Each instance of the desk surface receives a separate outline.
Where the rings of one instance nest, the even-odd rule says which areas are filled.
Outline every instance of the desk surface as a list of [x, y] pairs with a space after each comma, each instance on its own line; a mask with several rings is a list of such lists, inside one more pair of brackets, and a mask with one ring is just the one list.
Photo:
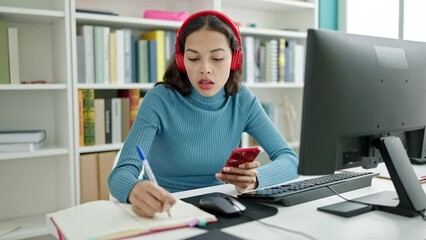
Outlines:
[[[426, 222], [419, 216], [412, 218], [396, 215], [380, 211], [373, 211], [350, 218], [346, 218], [318, 211], [316, 208], [322, 206], [343, 201], [340, 197], [336, 196], [329, 197], [289, 207], [285, 207], [278, 205], [272, 205], [277, 207], [279, 211], [277, 215], [260, 220], [266, 223], [276, 225], [290, 230], [303, 232], [318, 240], [323, 239], [375, 239], [398, 240], [402, 239], [406, 240], [415, 239], [426, 240]], [[231, 234], [244, 239], [309, 239], [303, 236], [294, 234], [288, 231], [272, 228], [255, 221], [246, 223], [222, 229], [221, 231]], [[367, 195], [386, 190], [395, 190], [391, 181], [386, 179], [374, 178], [371, 187], [364, 188], [342, 194], [345, 197], [350, 199]], [[184, 228], [171, 231], [157, 233], [134, 239], [184, 239], [204, 233], [205, 230], [194, 228]], [[205, 188], [175, 193], [173, 195], [178, 198], [183, 198], [216, 191], [223, 192], [234, 196], [236, 193], [232, 185], [221, 185], [212, 187]], [[417, 167], [426, 173], [426, 166]], [[426, 182], [422, 186], [426, 193]]]

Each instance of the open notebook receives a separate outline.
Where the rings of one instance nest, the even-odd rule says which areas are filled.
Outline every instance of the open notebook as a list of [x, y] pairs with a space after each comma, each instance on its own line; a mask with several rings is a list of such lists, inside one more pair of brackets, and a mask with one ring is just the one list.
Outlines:
[[147, 234], [155, 232], [190, 226], [196, 220], [203, 222], [213, 222], [218, 220], [215, 216], [200, 209], [193, 205], [189, 204], [177, 199], [176, 204], [170, 209], [171, 218], [165, 213], [157, 213], [154, 218], [146, 218], [138, 217], [132, 210], [130, 204], [124, 204], [101, 200], [86, 203], [52, 213], [47, 215], [47, 221], [52, 221], [57, 230], [59, 239], [116, 239]]

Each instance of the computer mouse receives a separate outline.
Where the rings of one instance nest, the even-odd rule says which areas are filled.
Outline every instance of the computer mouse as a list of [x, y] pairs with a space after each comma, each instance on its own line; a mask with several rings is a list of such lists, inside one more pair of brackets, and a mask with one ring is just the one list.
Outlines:
[[238, 215], [247, 208], [234, 197], [223, 193], [215, 192], [204, 195], [200, 198], [199, 203], [200, 208], [214, 214], [218, 214], [224, 216], [233, 216]]

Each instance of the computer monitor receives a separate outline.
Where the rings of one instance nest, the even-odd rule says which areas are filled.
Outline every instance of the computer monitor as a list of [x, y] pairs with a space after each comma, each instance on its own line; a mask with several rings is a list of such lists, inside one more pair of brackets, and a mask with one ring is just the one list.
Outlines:
[[300, 152], [299, 175], [317, 175], [333, 173], [338, 170], [360, 166], [373, 169], [381, 161], [385, 162], [400, 201], [393, 200], [393, 194], [385, 193], [374, 196], [375, 200], [364, 200], [372, 204], [378, 209], [407, 216], [415, 216], [426, 210], [426, 197], [410, 163], [409, 157], [424, 159], [426, 155], [425, 139], [426, 115], [426, 64], [426, 43], [357, 35], [328, 30], [308, 30], [305, 72]]

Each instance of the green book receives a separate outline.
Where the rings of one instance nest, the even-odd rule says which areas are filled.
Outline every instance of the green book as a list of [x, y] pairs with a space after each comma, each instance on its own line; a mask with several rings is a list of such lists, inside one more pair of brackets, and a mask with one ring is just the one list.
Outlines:
[[95, 98], [94, 89], [84, 89], [83, 92], [83, 116], [84, 138], [84, 145], [87, 146], [95, 145], [95, 107], [94, 100]]
[[9, 61], [8, 42], [8, 26], [7, 22], [3, 21], [0, 21], [0, 84], [10, 84], [10, 70]]
[[149, 70], [148, 45], [148, 41], [146, 40], [138, 40], [137, 43], [137, 82], [144, 83], [148, 83], [149, 81]]

